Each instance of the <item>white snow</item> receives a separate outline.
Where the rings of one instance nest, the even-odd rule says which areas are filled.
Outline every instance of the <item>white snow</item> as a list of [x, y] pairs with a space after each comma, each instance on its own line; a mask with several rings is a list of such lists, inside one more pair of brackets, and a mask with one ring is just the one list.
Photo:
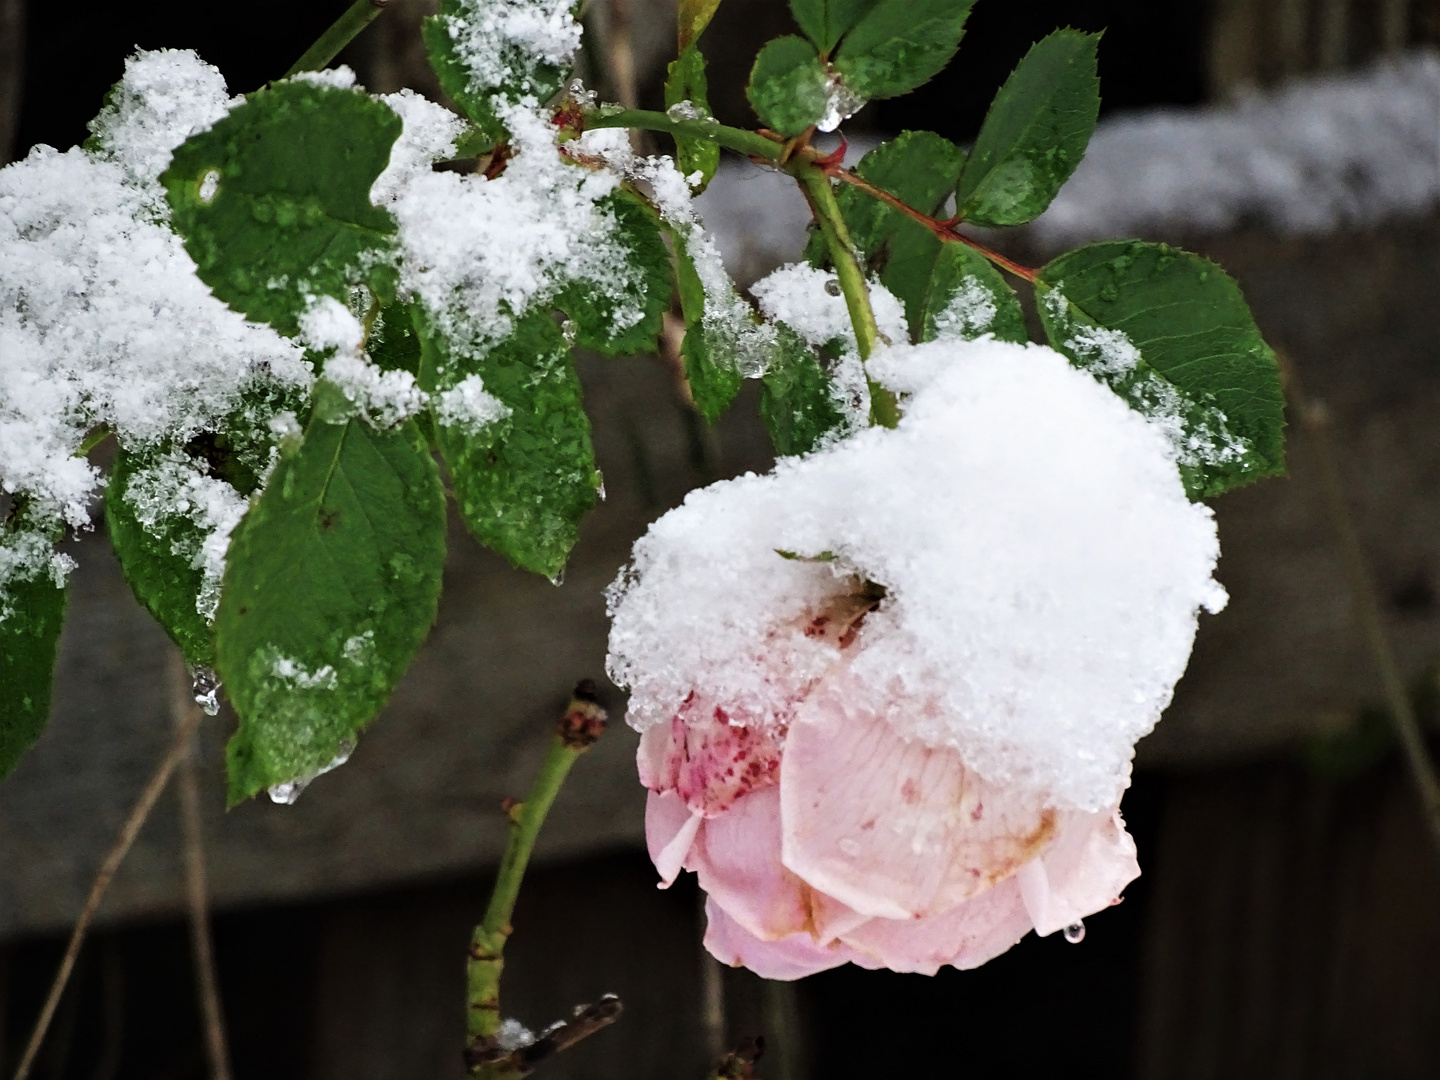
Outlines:
[[356, 83], [356, 73], [346, 65], [341, 65], [337, 67], [298, 73], [290, 77], [294, 81], [302, 82], [341, 89], [352, 89]]
[[[305, 389], [313, 377], [299, 347], [265, 326], [248, 322], [216, 299], [198, 278], [179, 238], [165, 225], [166, 204], [157, 180], [173, 146], [223, 113], [229, 103], [219, 74], [190, 54], [165, 51], [133, 56], [110, 106], [95, 123], [100, 150], [35, 148], [26, 159], [0, 170], [0, 438], [0, 487], [30, 499], [32, 531], [53, 539], [65, 526], [82, 527], [88, 523], [87, 504], [99, 487], [99, 475], [74, 454], [88, 432], [105, 424], [131, 450], [182, 444], [238, 407], [242, 392], [258, 382]], [[47, 548], [10, 533], [0, 590], [6, 582], [57, 570]]]
[[868, 617], [847, 660], [864, 703], [909, 738], [957, 748], [969, 766], [994, 783], [1027, 785], [1055, 806], [1095, 810], [1113, 805], [1126, 784], [1134, 742], [1154, 726], [1188, 660], [1199, 609], [1223, 606], [1224, 592], [1211, 576], [1219, 552], [1212, 513], [1187, 499], [1164, 433], [1052, 349], [981, 340], [891, 346], [890, 354], [929, 351], [930, 382], [913, 393], [898, 429], [870, 428], [805, 458], [785, 459], [768, 476], [749, 475], [698, 491], [652, 526], [608, 595], [613, 619], [608, 670], [632, 694], [628, 719], [639, 730], [669, 720], [692, 691], [712, 700], [737, 721], [782, 731], [811, 682], [842, 658], [833, 645], [802, 630], [826, 600], [868, 578], [888, 591], [882, 606]]
[[511, 415], [511, 409], [497, 398], [486, 391], [481, 376], [472, 374], [461, 381], [452, 388], [439, 394], [435, 409], [436, 418], [442, 425], [458, 428], [468, 435], [475, 435], [488, 426]]
[[381, 207], [393, 201], [404, 187], [418, 176], [428, 173], [433, 163], [451, 157], [456, 151], [457, 141], [465, 129], [465, 122], [452, 111], [432, 102], [409, 89], [403, 89], [396, 93], [380, 96], [381, 100], [402, 118], [402, 133], [393, 146], [388, 164], [373, 184], [370, 195], [372, 203]]
[[[401, 290], [419, 297], [437, 329], [461, 350], [480, 355], [511, 332], [515, 321], [533, 305], [549, 301], [570, 281], [588, 281], [617, 303], [617, 330], [635, 324], [644, 314], [628, 300], [642, 287], [639, 271], [630, 266], [612, 213], [596, 203], [619, 188], [621, 177], [607, 168], [594, 168], [564, 158], [557, 152], [556, 132], [536, 102], [529, 100], [501, 110], [517, 153], [498, 178], [421, 170], [396, 192], [391, 208], [397, 219], [404, 256]], [[581, 140], [575, 153], [588, 154], [590, 145]]]
[[998, 312], [993, 295], [975, 275], [968, 275], [961, 280], [960, 285], [946, 307], [935, 314], [934, 319], [936, 335], [941, 338], [968, 338], [977, 337], [989, 331]]
[[175, 541], [171, 552], [187, 559], [191, 565], [202, 572], [202, 584], [196, 600], [196, 610], [207, 622], [213, 618], [218, 602], [229, 538], [248, 508], [248, 503], [230, 484], [203, 471], [203, 467], [188, 455], [172, 451], [148, 466], [136, 470], [129, 479], [124, 496], [140, 524], [155, 535], [172, 519], [181, 518], [193, 524], [201, 535], [193, 541]]
[[461, 0], [457, 14], [436, 16], [449, 33], [458, 59], [470, 73], [469, 90], [483, 96], [499, 88], [506, 97], [496, 97], [496, 104], [538, 94], [544, 89], [536, 76], [541, 65], [568, 68], [581, 42], [581, 25], [572, 17], [572, 0]]

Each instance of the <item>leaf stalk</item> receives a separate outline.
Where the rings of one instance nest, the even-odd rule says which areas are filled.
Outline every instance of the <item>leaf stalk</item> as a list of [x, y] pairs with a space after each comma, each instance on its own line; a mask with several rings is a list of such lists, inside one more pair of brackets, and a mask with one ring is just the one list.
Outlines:
[[285, 74], [285, 79], [309, 71], [318, 71], [326, 68], [343, 49], [364, 29], [385, 10], [390, 0], [356, 0], [306, 51]]

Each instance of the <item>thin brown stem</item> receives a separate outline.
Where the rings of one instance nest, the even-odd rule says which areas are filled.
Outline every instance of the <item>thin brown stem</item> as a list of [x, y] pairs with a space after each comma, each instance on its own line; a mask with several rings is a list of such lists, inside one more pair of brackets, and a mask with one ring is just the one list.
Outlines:
[[943, 241], [956, 242], [966, 245], [1003, 269], [1032, 283], [1038, 279], [1039, 270], [1024, 266], [1011, 260], [976, 240], [957, 231], [957, 219], [942, 221], [914, 209], [895, 196], [867, 182], [850, 170], [833, 166], [826, 170], [831, 175], [898, 210], [929, 229]]
[[[206, 1051], [212, 1080], [230, 1080], [231, 1072], [210, 923], [197, 764], [196, 741], [193, 737], [179, 763], [177, 785], [181, 815], [185, 883], [196, 983], [204, 1023]], [[172, 708], [177, 730], [194, 721], [197, 732], [201, 710], [195, 699], [190, 678], [179, 650], [172, 653]]]
[[1292, 364], [1283, 354], [1280, 358], [1289, 396], [1315, 451], [1323, 496], [1340, 548], [1363, 636], [1380, 676], [1384, 697], [1433, 840], [1440, 848], [1440, 783], [1387, 631], [1379, 596], [1346, 498], [1332, 439], [1330, 416], [1324, 402], [1307, 398], [1301, 389]]
[[112, 847], [99, 868], [75, 925], [59, 969], [14, 1076], [14, 1080], [26, 1080], [52, 1021], [93, 918], [112, 880], [190, 743], [199, 724], [201, 715], [198, 710], [176, 730], [164, 757], [142, 792]]

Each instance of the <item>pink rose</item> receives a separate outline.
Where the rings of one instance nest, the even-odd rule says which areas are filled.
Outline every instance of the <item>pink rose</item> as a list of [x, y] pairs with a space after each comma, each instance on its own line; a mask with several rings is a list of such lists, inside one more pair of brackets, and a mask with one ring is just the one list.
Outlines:
[[774, 978], [793, 978], [848, 962], [915, 972], [974, 967], [1006, 950], [1030, 930], [1050, 935], [1109, 905], [1138, 873], [1134, 846], [1118, 814], [1137, 740], [1156, 724], [1186, 666], [1200, 609], [1219, 610], [1226, 596], [1212, 576], [1219, 550], [1211, 511], [1187, 500], [1169, 434], [1054, 351], [991, 340], [890, 347], [881, 359], [905, 378], [904, 416], [896, 429], [867, 428], [807, 456], [697, 491], [652, 525], [608, 594], [612, 619], [608, 673], [631, 692], [626, 719], [642, 733], [638, 769], [650, 793], [646, 836], [663, 881], [693, 869], [709, 896], [708, 946], [716, 956]]
[[[849, 691], [845, 659], [806, 690], [784, 735], [770, 736], [693, 694], [672, 721], [646, 730], [638, 754], [641, 779], [650, 790], [645, 827], [651, 856], [667, 887], [683, 868], [696, 872], [708, 897], [706, 947], [719, 959], [773, 979], [797, 979], [850, 961], [865, 967], [934, 974], [941, 965], [973, 968], [1006, 951], [1030, 930], [1046, 936], [1116, 902], [1123, 887], [1139, 874], [1134, 845], [1116, 808], [1097, 813], [1049, 809], [1035, 794], [991, 785], [963, 765], [958, 751], [905, 741]], [[864, 614], [835, 635], [849, 647]]]

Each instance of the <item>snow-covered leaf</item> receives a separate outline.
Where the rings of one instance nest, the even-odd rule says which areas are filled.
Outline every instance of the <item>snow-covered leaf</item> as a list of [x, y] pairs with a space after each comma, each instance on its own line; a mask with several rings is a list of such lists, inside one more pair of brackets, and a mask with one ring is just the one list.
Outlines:
[[1096, 55], [1100, 36], [1063, 28], [1034, 45], [1002, 86], [989, 110], [958, 184], [957, 206], [961, 219], [981, 225], [1005, 226], [1026, 223], [1042, 213], [1082, 159], [1095, 125], [1100, 102]]
[[576, 280], [565, 288], [554, 303], [570, 317], [574, 326], [575, 344], [613, 356], [653, 352], [672, 291], [670, 255], [662, 236], [656, 214], [633, 194], [621, 188], [599, 201], [597, 209], [614, 217], [615, 225], [610, 237], [624, 255], [627, 273], [609, 275], [609, 280]]
[[562, 87], [580, 43], [581, 28], [574, 18], [571, 0], [441, 0], [438, 14], [425, 19], [421, 32], [432, 64], [442, 88], [480, 129], [497, 142], [508, 135], [501, 114], [504, 105], [513, 105], [528, 97], [542, 104]]
[[708, 423], [713, 424], [729, 409], [739, 391], [744, 378], [731, 356], [726, 355], [723, 339], [707, 333], [704, 323], [706, 308], [706, 295], [694, 261], [678, 229], [675, 234], [677, 288], [686, 327], [682, 349], [686, 377], [696, 409]]
[[553, 578], [559, 575], [578, 536], [580, 521], [596, 502], [599, 483], [580, 386], [563, 335], [548, 310], [535, 310], [518, 321], [513, 334], [477, 358], [453, 350], [443, 338], [427, 332], [422, 367], [422, 384], [439, 394], [462, 386], [468, 379], [479, 377], [485, 395], [496, 403], [473, 423], [448, 422], [439, 414], [438, 441], [447, 463], [460, 513], [477, 538], [519, 567]]
[[370, 187], [385, 168], [402, 124], [395, 112], [363, 93], [309, 78], [275, 84], [252, 94], [214, 126], [181, 144], [162, 178], [173, 213], [172, 221], [204, 282], [233, 309], [293, 336], [312, 297], [329, 296], [345, 302], [353, 285], [364, 284], [384, 300], [393, 296], [396, 277], [392, 217], [370, 203]]
[[10, 613], [0, 622], [0, 710], [0, 778], [4, 778], [39, 737], [49, 717], [56, 653], [68, 591], [55, 585], [47, 574], [27, 580], [7, 584], [4, 601]]
[[925, 342], [941, 337], [971, 339], [990, 334], [1000, 340], [1022, 343], [1028, 339], [1024, 313], [1017, 296], [991, 263], [972, 249], [957, 242], [945, 242], [934, 262], [925, 296], [922, 321], [916, 335]]
[[211, 666], [214, 662], [214, 640], [209, 624], [196, 605], [204, 584], [205, 572], [195, 559], [207, 536], [193, 519], [179, 514], [164, 516], [147, 528], [140, 520], [129, 489], [136, 472], [144, 463], [123, 449], [118, 453], [106, 490], [105, 517], [112, 546], [136, 597], [178, 646], [191, 666]]
[[312, 775], [348, 752], [355, 736], [380, 710], [427, 634], [435, 616], [445, 551], [445, 510], [438, 470], [412, 420], [389, 432], [378, 432], [356, 417], [332, 422], [354, 410], [332, 384], [321, 382], [317, 388], [315, 413], [299, 447], [282, 457], [264, 491], [234, 533], [216, 620], [217, 668], [241, 721], [228, 749], [230, 803], [237, 803], [261, 790]]
[[823, 119], [830, 104], [831, 90], [829, 75], [812, 44], [795, 35], [787, 35], [768, 42], [757, 56], [746, 91], [748, 99], [764, 126], [787, 138], [795, 136]]
[[1051, 343], [1075, 363], [1111, 386], [1135, 408], [1165, 428], [1173, 444], [1186, 489], [1193, 498], [1216, 495], [1241, 484], [1283, 472], [1283, 399], [1275, 356], [1263, 339], [1237, 284], [1219, 266], [1199, 256], [1156, 243], [1117, 241], [1092, 244], [1062, 256], [1043, 268], [1038, 282], [1040, 315]]
[[862, 99], [877, 100], [905, 94], [931, 79], [946, 66], [958, 48], [973, 0], [879, 0], [846, 34], [835, 55], [834, 66], [848, 88]]
[[837, 406], [829, 373], [818, 354], [786, 325], [777, 326], [779, 343], [775, 361], [762, 379], [761, 413], [778, 456], [805, 454], [814, 449], [830, 434], [841, 431], [847, 426], [847, 418]]

